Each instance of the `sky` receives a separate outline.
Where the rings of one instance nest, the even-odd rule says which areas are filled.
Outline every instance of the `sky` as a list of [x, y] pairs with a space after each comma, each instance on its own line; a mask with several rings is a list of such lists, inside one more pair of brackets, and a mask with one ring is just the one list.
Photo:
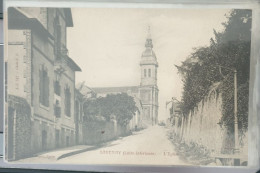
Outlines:
[[84, 81], [87, 86], [92, 87], [139, 86], [141, 77], [140, 62], [142, 53], [145, 49], [145, 43], [149, 25], [153, 42], [154, 50], [159, 65], [158, 70], [159, 106], [159, 120], [165, 120], [169, 115], [165, 105], [173, 96], [181, 101], [182, 90], [183, 84], [175, 66], [173, 65], [180, 65], [192, 52], [194, 48], [209, 45], [211, 37], [214, 37], [213, 30], [219, 31], [223, 30], [222, 22], [226, 21], [225, 14], [229, 13], [230, 9], [173, 9], [169, 8], [161, 9], [127, 8], [123, 9], [117, 8], [73, 8], [72, 11], [74, 26], [67, 29], [67, 44], [69, 51], [69, 56], [81, 67], [82, 71], [76, 73], [76, 83]]

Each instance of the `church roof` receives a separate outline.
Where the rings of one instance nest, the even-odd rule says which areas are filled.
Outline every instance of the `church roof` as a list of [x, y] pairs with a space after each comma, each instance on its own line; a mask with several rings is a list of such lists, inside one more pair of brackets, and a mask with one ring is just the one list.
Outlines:
[[103, 87], [91, 88], [97, 93], [128, 93], [126, 92], [131, 91], [133, 93], [137, 93], [139, 88], [139, 86], [124, 86], [122, 87]]
[[142, 57], [147, 57], [151, 56], [151, 57], [155, 58], [156, 61], [156, 56], [153, 50], [151, 49], [153, 48], [146, 48], [146, 50], [142, 53]]
[[145, 48], [147, 49], [143, 52], [141, 60], [140, 65], [150, 65], [150, 64], [158, 66], [158, 64], [156, 56], [154, 52], [151, 48]]

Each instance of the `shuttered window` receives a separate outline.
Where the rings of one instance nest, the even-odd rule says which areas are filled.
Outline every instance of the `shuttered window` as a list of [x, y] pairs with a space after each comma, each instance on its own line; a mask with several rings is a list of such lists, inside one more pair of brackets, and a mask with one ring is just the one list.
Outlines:
[[56, 95], [60, 96], [60, 85], [59, 81], [55, 81], [54, 84], [54, 91]]
[[39, 82], [40, 98], [40, 103], [45, 106], [48, 107], [49, 107], [49, 79], [47, 69], [42, 65], [40, 69], [39, 76], [40, 81]]
[[66, 116], [70, 117], [71, 115], [71, 96], [70, 89], [67, 87], [65, 90], [65, 112]]

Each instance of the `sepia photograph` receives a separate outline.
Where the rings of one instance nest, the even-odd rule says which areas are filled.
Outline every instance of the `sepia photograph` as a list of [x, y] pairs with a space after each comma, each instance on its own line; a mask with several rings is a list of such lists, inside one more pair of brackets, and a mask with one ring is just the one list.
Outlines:
[[5, 160], [10, 163], [19, 164], [53, 164], [116, 165], [144, 165], [167, 166], [179, 165], [194, 166], [248, 166], [248, 116], [252, 10], [248, 9], [214, 8], [60, 8], [34, 7], [9, 7], [7, 13], [8, 28], [5, 36], [7, 41], [5, 63]]

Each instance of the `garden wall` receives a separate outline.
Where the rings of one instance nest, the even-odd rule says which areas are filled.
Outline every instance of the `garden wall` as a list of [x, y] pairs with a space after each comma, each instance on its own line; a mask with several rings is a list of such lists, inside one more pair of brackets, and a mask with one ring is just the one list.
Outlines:
[[[212, 154], [217, 153], [215, 154], [221, 153], [225, 154], [232, 153], [234, 146], [234, 134], [229, 132], [226, 127], [220, 125], [219, 123], [222, 116], [222, 94], [217, 92], [216, 90], [212, 90], [203, 100], [199, 102], [195, 108], [189, 112], [188, 116], [182, 119], [184, 121], [180, 123], [181, 125], [174, 131], [183, 138], [181, 139], [186, 143], [194, 142], [207, 148]], [[240, 153], [247, 156], [247, 134], [240, 137], [239, 142], [240, 140]]]

